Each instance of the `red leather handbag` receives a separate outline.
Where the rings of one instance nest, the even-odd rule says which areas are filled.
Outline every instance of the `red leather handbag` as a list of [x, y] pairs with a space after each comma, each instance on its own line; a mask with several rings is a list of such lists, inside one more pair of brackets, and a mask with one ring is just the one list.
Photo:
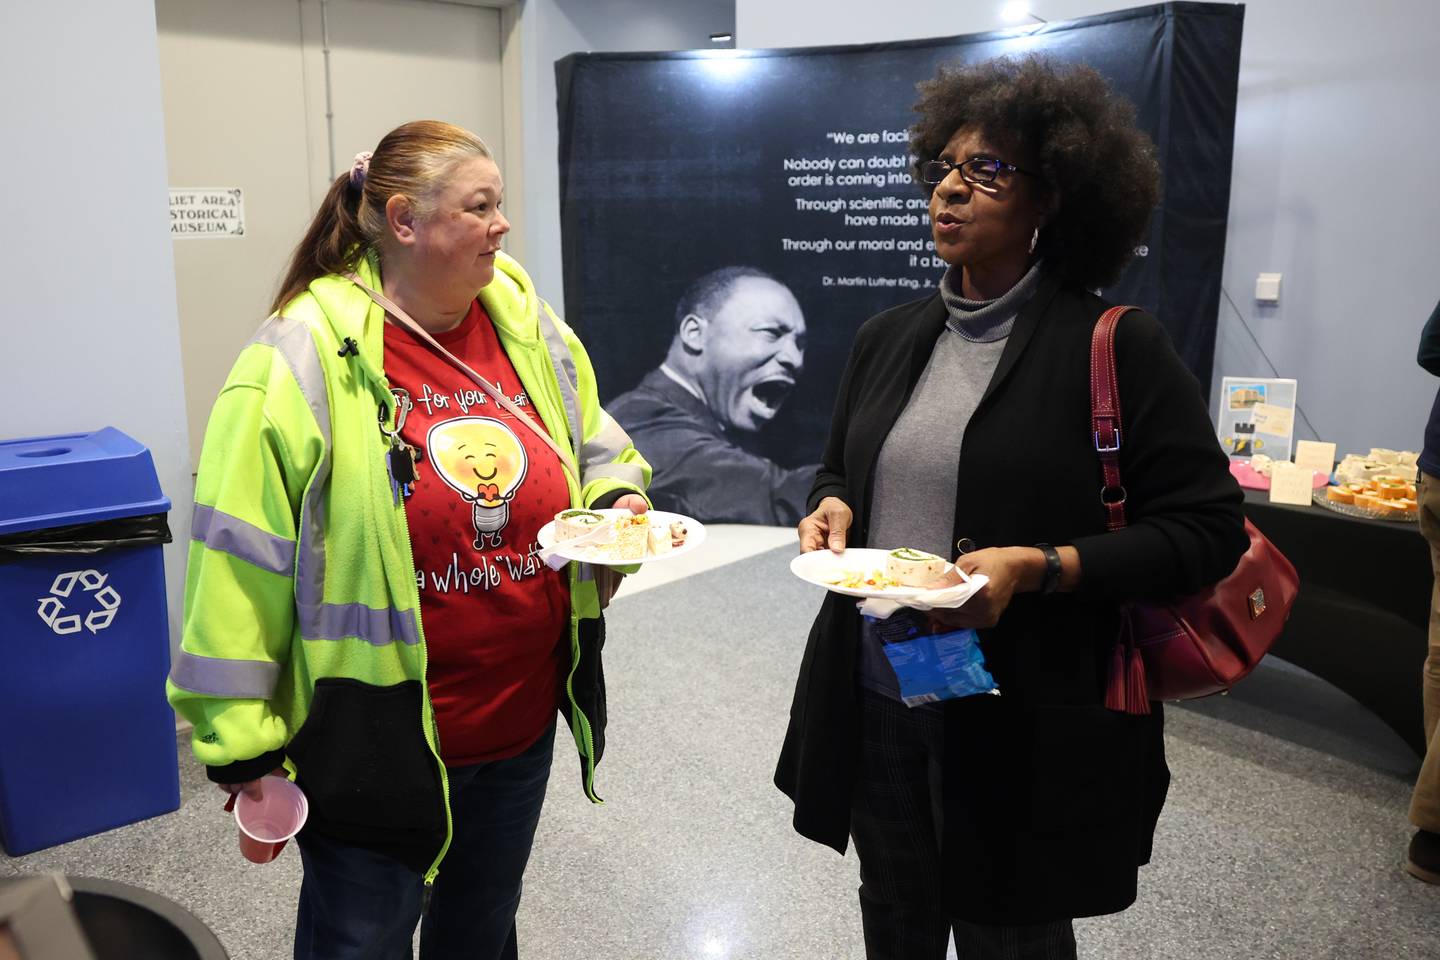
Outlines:
[[[1123, 607], [1121, 631], [1110, 664], [1105, 707], [1132, 714], [1150, 713], [1149, 701], [1194, 699], [1224, 692], [1251, 672], [1279, 637], [1298, 593], [1298, 577], [1292, 563], [1247, 519], [1244, 525], [1251, 544], [1233, 572], [1223, 580], [1192, 595], [1167, 603], [1131, 603]], [[1107, 531], [1126, 527], [1124, 490], [1119, 469], [1122, 423], [1114, 350], [1115, 329], [1121, 317], [1135, 307], [1119, 306], [1105, 311], [1095, 326], [1091, 348], [1091, 397], [1093, 437], [1105, 480], [1100, 497], [1107, 511]]]

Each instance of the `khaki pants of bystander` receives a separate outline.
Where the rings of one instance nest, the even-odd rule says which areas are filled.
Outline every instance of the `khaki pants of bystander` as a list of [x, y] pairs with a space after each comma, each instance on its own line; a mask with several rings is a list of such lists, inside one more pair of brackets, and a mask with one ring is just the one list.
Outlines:
[[1421, 531], [1430, 546], [1432, 563], [1436, 581], [1432, 598], [1428, 637], [1428, 654], [1423, 670], [1424, 727], [1428, 748], [1413, 792], [1409, 815], [1411, 823], [1422, 830], [1440, 833], [1440, 479], [1422, 471], [1420, 477], [1419, 502], [1419, 520]]

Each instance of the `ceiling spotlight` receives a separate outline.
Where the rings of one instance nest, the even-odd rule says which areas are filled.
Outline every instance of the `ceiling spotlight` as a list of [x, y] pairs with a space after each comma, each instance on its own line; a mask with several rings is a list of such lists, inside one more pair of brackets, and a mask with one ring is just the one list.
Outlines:
[[1001, 19], [1009, 23], [1020, 23], [1028, 19], [1033, 20], [1041, 24], [1048, 22], [1034, 14], [1030, 9], [1028, 0], [1009, 0], [1001, 8]]
[[734, 38], [732, 33], [724, 32], [726, 33], [714, 33], [709, 35], [709, 40], [713, 43], [724, 43], [732, 41]]

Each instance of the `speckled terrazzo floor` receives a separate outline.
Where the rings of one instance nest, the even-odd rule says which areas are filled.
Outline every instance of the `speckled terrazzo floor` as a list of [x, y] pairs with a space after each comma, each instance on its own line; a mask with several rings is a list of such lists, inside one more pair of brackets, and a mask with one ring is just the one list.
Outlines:
[[[855, 898], [856, 862], [798, 838], [790, 831], [788, 802], [769, 784], [804, 637], [820, 595], [785, 572], [793, 548], [784, 548], [616, 600], [611, 612], [606, 658], [611, 719], [608, 750], [597, 785], [608, 804], [593, 808], [579, 793], [577, 765], [567, 751], [558, 756], [520, 913], [521, 954], [534, 960], [825, 959], [863, 957]], [[1309, 675], [1279, 663], [1265, 666], [1231, 696], [1168, 711], [1169, 753], [1175, 779], [1152, 866], [1142, 874], [1141, 901], [1124, 915], [1078, 922], [1079, 954], [1087, 960], [1385, 958], [1440, 958], [1440, 889], [1413, 881], [1398, 868], [1410, 830], [1404, 816], [1416, 760], [1385, 727], [1348, 698]], [[233, 826], [187, 751], [182, 751], [183, 806], [174, 814], [29, 856], [0, 860], [0, 875], [52, 870], [124, 880], [176, 899], [208, 923], [237, 960], [287, 958], [300, 863], [292, 850], [263, 868], [247, 864], [236, 851]]]

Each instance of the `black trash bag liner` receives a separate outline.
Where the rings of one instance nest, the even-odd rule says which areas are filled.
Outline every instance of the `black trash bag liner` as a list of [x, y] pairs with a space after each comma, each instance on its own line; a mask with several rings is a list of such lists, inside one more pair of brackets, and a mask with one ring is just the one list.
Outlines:
[[111, 549], [170, 543], [172, 538], [165, 513], [159, 513], [41, 529], [0, 536], [0, 565], [36, 555], [92, 554]]

